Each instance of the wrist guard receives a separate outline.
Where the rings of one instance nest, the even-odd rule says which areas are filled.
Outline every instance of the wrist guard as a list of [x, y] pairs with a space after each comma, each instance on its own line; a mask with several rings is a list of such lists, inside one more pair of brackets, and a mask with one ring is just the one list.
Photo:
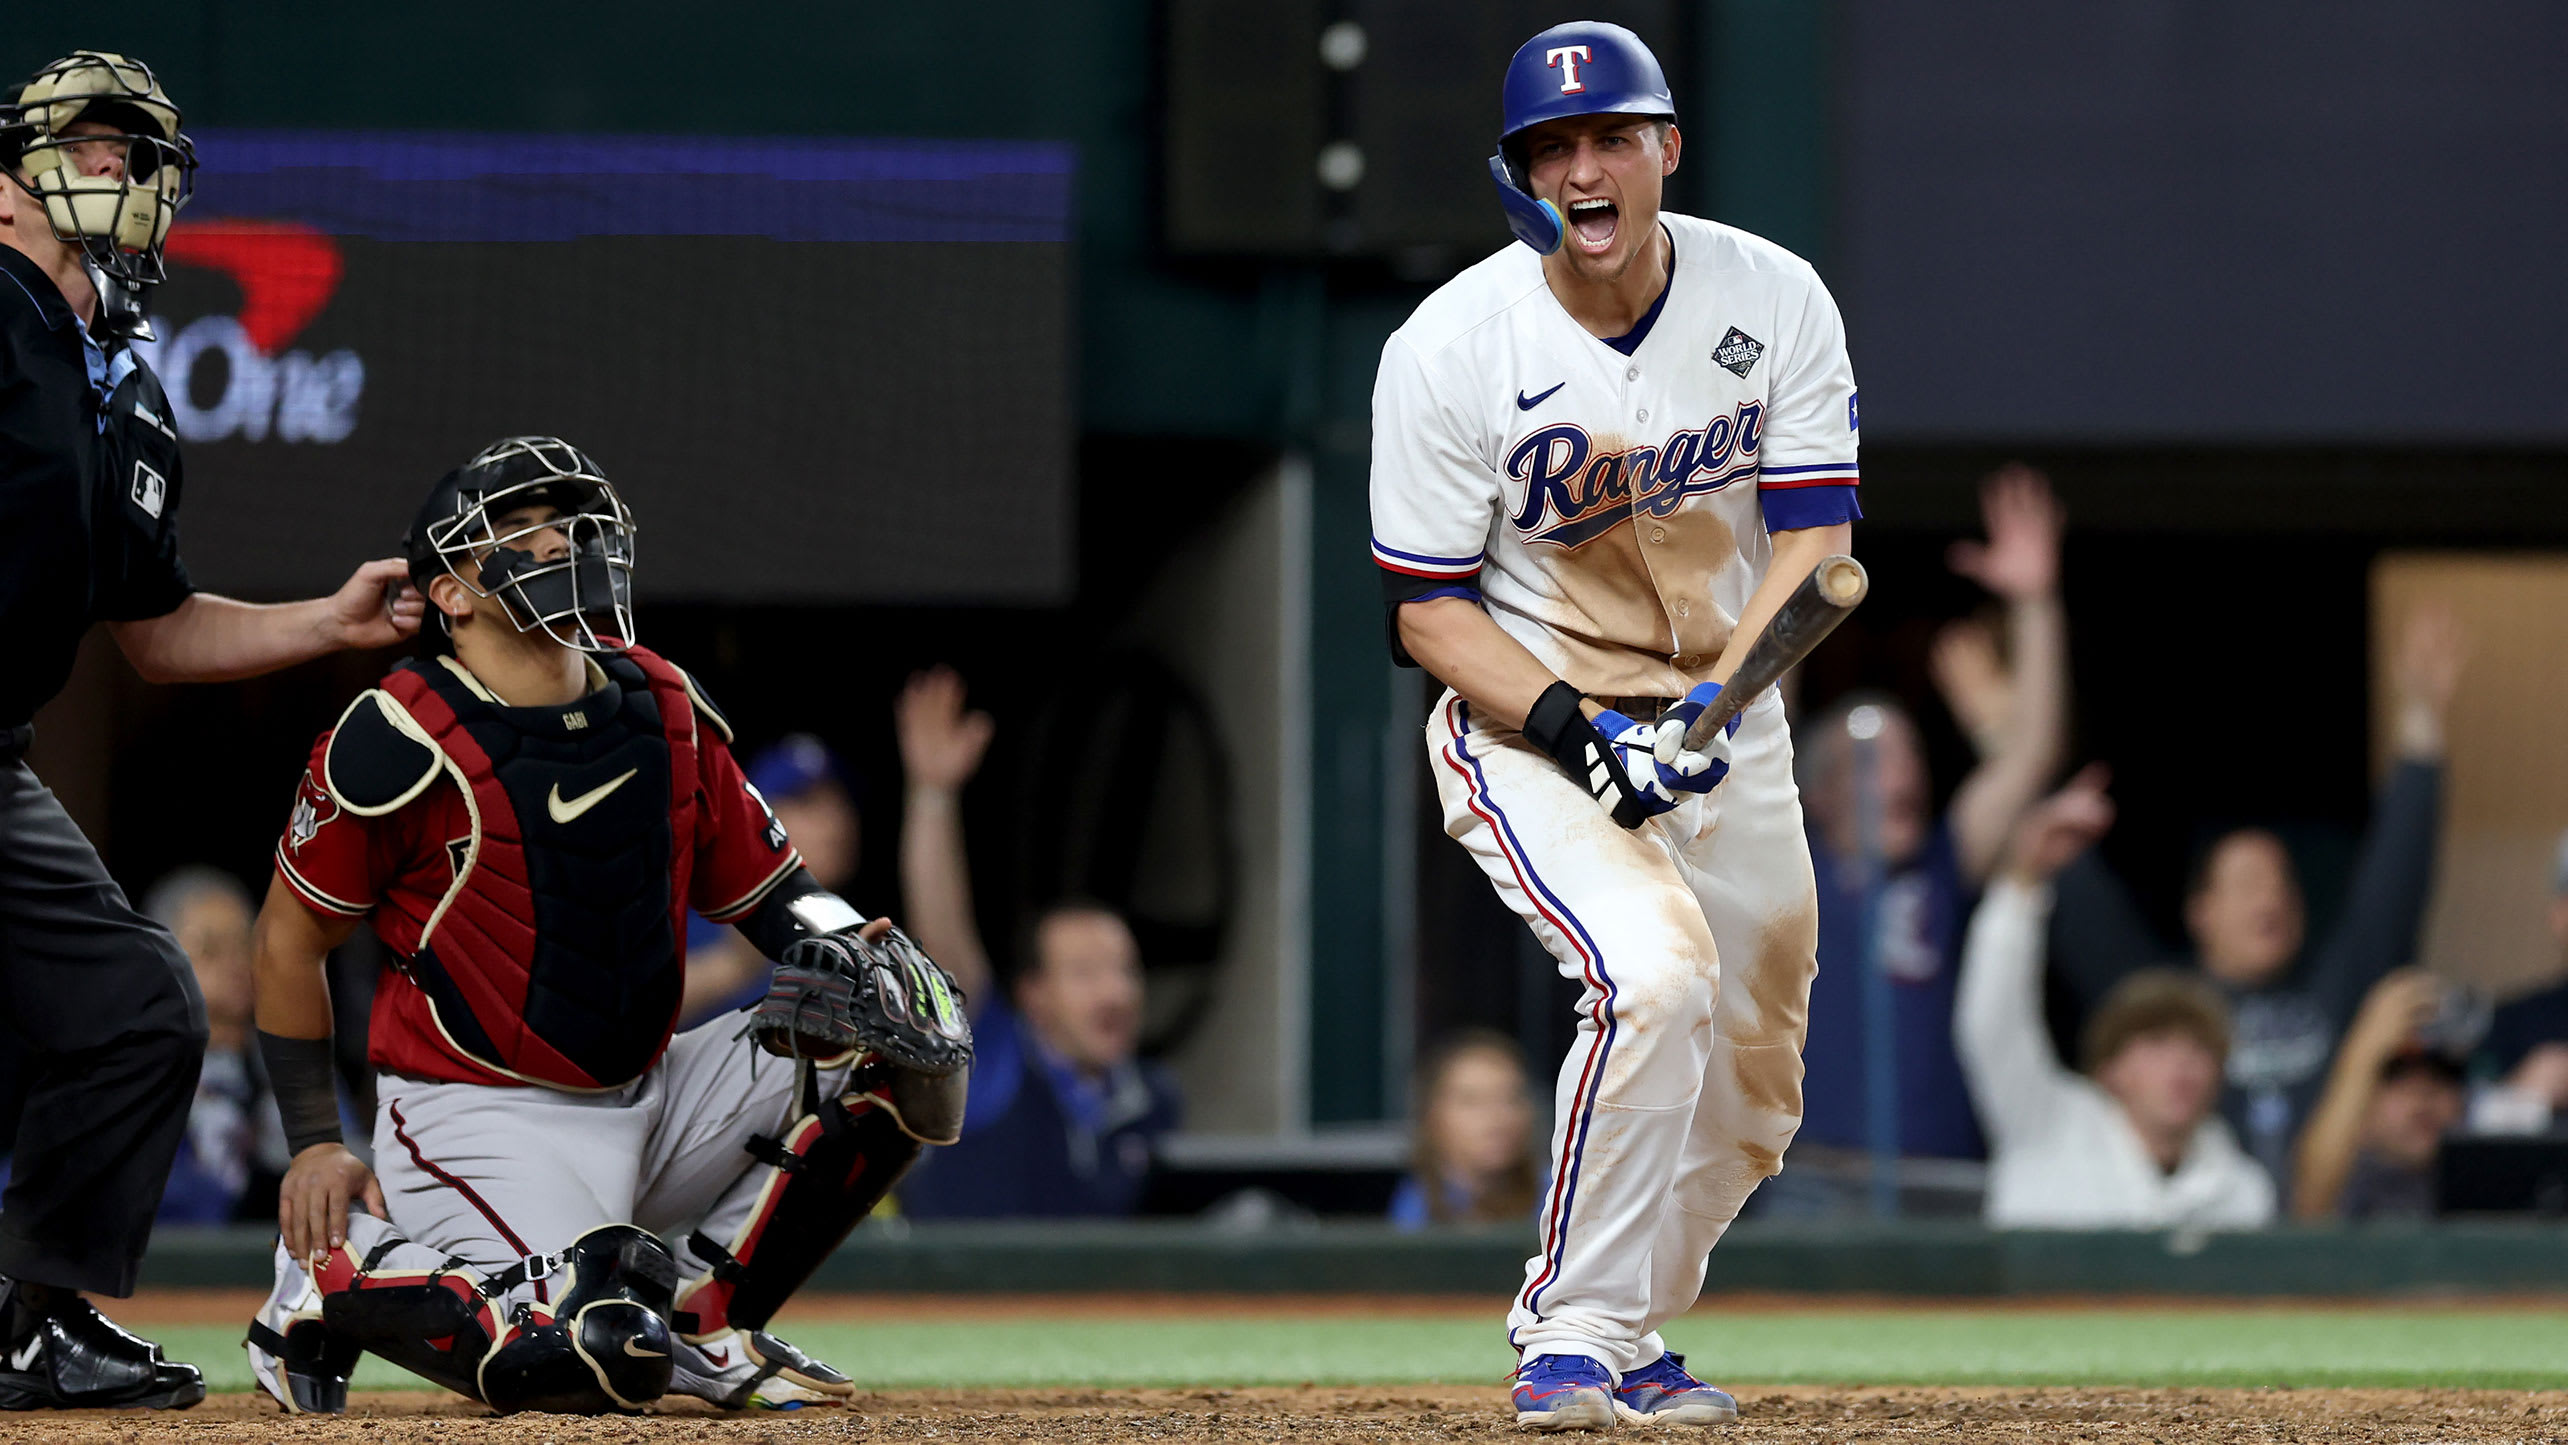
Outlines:
[[958, 984], [895, 927], [873, 942], [851, 930], [801, 938], [783, 950], [766, 998], [756, 1007], [750, 1026], [754, 1040], [769, 1053], [792, 1058], [835, 1059], [861, 1049], [900, 1067], [935, 1078], [962, 1071], [972, 1059], [972, 1035]]
[[318, 1143], [344, 1143], [331, 1041], [278, 1036], [261, 1029], [257, 1036], [270, 1087], [278, 1108], [290, 1154], [297, 1154]]
[[1562, 680], [1548, 687], [1529, 711], [1522, 734], [1555, 760], [1568, 776], [1591, 795], [1624, 828], [1634, 828], [1647, 816], [1637, 791], [1604, 735], [1580, 708], [1583, 696], [1574, 685]]

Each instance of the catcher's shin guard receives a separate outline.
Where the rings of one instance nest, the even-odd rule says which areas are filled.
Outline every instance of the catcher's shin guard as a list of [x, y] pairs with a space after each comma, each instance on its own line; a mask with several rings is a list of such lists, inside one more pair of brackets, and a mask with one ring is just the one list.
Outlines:
[[922, 1146], [880, 1094], [865, 1093], [827, 1101], [789, 1126], [781, 1139], [758, 1136], [746, 1147], [771, 1168], [746, 1221], [730, 1241], [715, 1240], [699, 1230], [688, 1239], [689, 1248], [712, 1268], [681, 1291], [676, 1324], [688, 1338], [703, 1339], [729, 1328], [760, 1329], [886, 1194], [917, 1157]]
[[673, 1368], [669, 1322], [676, 1283], [676, 1264], [666, 1245], [655, 1236], [627, 1223], [589, 1229], [561, 1254], [558, 1272], [564, 1284], [549, 1313], [532, 1306], [482, 1362], [478, 1374], [483, 1400], [502, 1412], [532, 1410], [585, 1414], [638, 1411], [668, 1391]]
[[332, 1249], [314, 1271], [322, 1296], [322, 1318], [329, 1331], [404, 1369], [468, 1397], [481, 1398], [476, 1371], [492, 1343], [508, 1330], [477, 1272], [458, 1260], [428, 1270], [376, 1268], [395, 1247], [410, 1243], [398, 1236], [390, 1236], [361, 1258], [350, 1244]]

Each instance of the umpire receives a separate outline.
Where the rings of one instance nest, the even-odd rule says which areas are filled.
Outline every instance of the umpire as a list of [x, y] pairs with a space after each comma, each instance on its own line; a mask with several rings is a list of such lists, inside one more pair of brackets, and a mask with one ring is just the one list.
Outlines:
[[45, 66], [0, 104], [0, 450], [0, 1007], [28, 1089], [0, 1220], [0, 1407], [189, 1406], [204, 1397], [202, 1375], [104, 1319], [78, 1292], [129, 1295], [192, 1101], [208, 1026], [186, 960], [168, 933], [135, 912], [84, 836], [24, 762], [33, 713], [62, 686], [87, 627], [104, 620], [135, 670], [154, 682], [215, 681], [253, 676], [346, 647], [388, 646], [416, 630], [421, 604], [399, 587], [404, 561], [368, 562], [332, 597], [259, 607], [194, 591], [177, 554], [180, 454], [165, 394], [131, 344], [150, 335], [139, 302], [162, 276], [161, 247], [197, 164], [176, 109], [144, 64], [87, 50]]

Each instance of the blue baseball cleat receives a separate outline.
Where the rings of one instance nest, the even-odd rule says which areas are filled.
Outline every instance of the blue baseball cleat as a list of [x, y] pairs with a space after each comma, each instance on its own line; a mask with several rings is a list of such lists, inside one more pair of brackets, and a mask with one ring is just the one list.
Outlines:
[[1616, 1418], [1613, 1376], [1598, 1362], [1585, 1356], [1546, 1354], [1527, 1361], [1515, 1373], [1512, 1397], [1518, 1427], [1542, 1431], [1610, 1429]]
[[1614, 1412], [1623, 1420], [1636, 1424], [1713, 1425], [1731, 1423], [1737, 1419], [1737, 1405], [1731, 1396], [1694, 1378], [1683, 1366], [1683, 1356], [1666, 1352], [1655, 1362], [1626, 1374], [1614, 1392]]

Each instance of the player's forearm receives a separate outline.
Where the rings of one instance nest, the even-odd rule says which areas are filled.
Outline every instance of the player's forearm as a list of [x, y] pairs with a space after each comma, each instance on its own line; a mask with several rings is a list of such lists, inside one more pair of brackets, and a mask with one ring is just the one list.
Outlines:
[[1710, 673], [1715, 682], [1725, 682], [1736, 673], [1748, 651], [1786, 601], [1826, 556], [1851, 553], [1852, 526], [1851, 522], [1773, 533], [1771, 563], [1738, 619], [1727, 646]]
[[321, 656], [342, 646], [329, 598], [279, 604], [251, 604], [198, 591], [162, 617], [110, 624], [120, 648], [143, 678], [156, 683], [217, 682], [252, 677]]
[[899, 851], [906, 927], [926, 954], [948, 969], [976, 1005], [988, 999], [993, 974], [974, 916], [959, 792], [945, 788], [913, 787], [907, 792]]
[[2010, 635], [2016, 658], [2012, 704], [1999, 746], [1979, 763], [1956, 792], [1952, 813], [1956, 843], [1965, 876], [1976, 884], [1993, 873], [2015, 823], [2058, 772], [2065, 739], [2067, 678], [2065, 613], [2054, 593], [2016, 602], [2010, 609]]
[[1476, 602], [1456, 596], [1402, 604], [1397, 615], [1400, 638], [1412, 658], [1476, 709], [1508, 727], [1522, 729], [1526, 716], [1543, 692], [1561, 679], [1491, 618]]

